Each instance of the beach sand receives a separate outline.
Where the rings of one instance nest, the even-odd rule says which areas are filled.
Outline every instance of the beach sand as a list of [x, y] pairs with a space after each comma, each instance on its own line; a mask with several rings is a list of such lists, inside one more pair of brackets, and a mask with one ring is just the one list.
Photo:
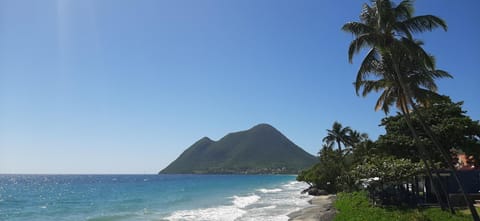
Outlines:
[[308, 201], [313, 205], [303, 209], [292, 213], [288, 215], [291, 221], [329, 221], [333, 220], [336, 212], [333, 207], [333, 203], [337, 197], [334, 195], [327, 195], [323, 196], [315, 196], [312, 200]]

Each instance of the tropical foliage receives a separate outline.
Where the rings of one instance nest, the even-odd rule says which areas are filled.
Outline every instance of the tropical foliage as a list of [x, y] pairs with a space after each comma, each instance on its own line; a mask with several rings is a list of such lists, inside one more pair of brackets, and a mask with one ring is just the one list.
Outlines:
[[[318, 162], [315, 166], [299, 174], [297, 180], [306, 182], [313, 186], [331, 193], [356, 191], [362, 189], [366, 189], [377, 194], [391, 186], [398, 186], [411, 181], [416, 176], [426, 176], [425, 168], [419, 156], [416, 142], [414, 141], [402, 114], [396, 115], [383, 118], [380, 125], [384, 127], [386, 132], [376, 140], [363, 139], [355, 144], [351, 151], [340, 151], [334, 148], [334, 143], [328, 143], [327, 138], [319, 153]], [[442, 137], [441, 142], [458, 152], [464, 152], [470, 155], [479, 156], [480, 142], [480, 123], [467, 116], [462, 108], [462, 102], [453, 102], [447, 97], [441, 97], [441, 99], [433, 100], [429, 107], [422, 107], [417, 110], [422, 111], [422, 115], [432, 127], [435, 134]], [[443, 161], [439, 153], [435, 150], [434, 146], [424, 133], [419, 133], [420, 138], [429, 152], [436, 167], [445, 169], [449, 167]], [[416, 111], [412, 111], [412, 121], [415, 128], [420, 128]], [[331, 136], [331, 130], [327, 130], [326, 137]], [[336, 121], [333, 125], [342, 125]], [[345, 127], [352, 131], [351, 127]]]
[[[464, 152], [478, 158], [480, 146], [480, 124], [470, 119], [461, 108], [462, 102], [454, 103], [447, 97], [438, 94], [437, 79], [453, 77], [446, 71], [437, 69], [434, 57], [424, 50], [422, 42], [413, 35], [439, 28], [447, 30], [447, 25], [442, 19], [433, 15], [414, 16], [413, 0], [404, 0], [397, 4], [389, 0], [371, 0], [371, 4], [364, 4], [360, 14], [360, 20], [346, 23], [341, 29], [355, 36], [348, 49], [348, 59], [352, 63], [354, 55], [365, 52], [365, 56], [360, 64], [354, 84], [357, 95], [366, 96], [374, 92], [379, 95], [374, 110], [382, 110], [387, 116], [394, 107], [398, 111], [397, 115], [384, 118], [380, 124], [386, 128], [386, 134], [380, 136], [377, 141], [370, 141], [367, 136], [335, 122], [323, 140], [324, 144], [320, 152], [318, 164], [300, 174], [297, 179], [307, 181], [310, 185], [325, 189], [330, 192], [351, 191], [366, 188], [372, 193], [379, 189], [383, 191], [385, 187], [398, 191], [406, 190], [405, 182], [414, 179], [420, 174], [427, 176], [429, 182], [443, 211], [448, 206], [453, 213], [447, 190], [440, 178], [439, 169], [448, 170], [456, 181], [474, 220], [480, 220], [476, 210], [467, 198], [452, 161], [452, 153]], [[340, 217], [349, 219], [361, 217], [357, 220], [372, 220], [372, 215], [377, 215], [379, 220], [428, 220], [432, 218], [418, 210], [408, 216], [401, 216], [376, 208], [367, 213], [356, 211], [355, 215], [349, 214], [351, 206], [336, 202], [341, 209]], [[368, 212], [370, 205], [364, 201], [357, 204]], [[448, 216], [453, 219], [463, 220], [465, 217]], [[345, 195], [339, 194], [340, 202], [348, 202], [341, 198]], [[419, 194], [414, 192], [414, 199]]]
[[[354, 55], [364, 49], [368, 49], [368, 53], [363, 60], [357, 73], [355, 88], [358, 94], [361, 89], [363, 97], [373, 91], [381, 92], [374, 110], [382, 110], [388, 114], [391, 105], [395, 105], [401, 112], [417, 147], [417, 153], [431, 182], [434, 182], [432, 171], [436, 167], [425, 146], [418, 134], [418, 130], [414, 128], [410, 114], [410, 110], [417, 110], [419, 106], [428, 107], [432, 99], [436, 97], [437, 86], [434, 81], [438, 78], [451, 77], [446, 71], [436, 70], [433, 56], [429, 55], [422, 47], [422, 42], [415, 39], [413, 34], [432, 30], [438, 28], [448, 29], [446, 23], [441, 19], [432, 15], [413, 16], [413, 0], [403, 0], [397, 5], [388, 0], [372, 0], [372, 5], [364, 4], [359, 21], [345, 23], [342, 29], [354, 35], [354, 40], [349, 44], [348, 57], [351, 63]], [[422, 130], [426, 133], [436, 149], [440, 154], [445, 164], [448, 165], [463, 194], [465, 202], [469, 205], [474, 221], [480, 219], [473, 205], [469, 202], [447, 152], [434, 135], [430, 128], [423, 119], [419, 120]], [[440, 204], [444, 208], [440, 191], [434, 187], [434, 191]], [[416, 112], [422, 119], [421, 112]]]
[[387, 185], [389, 184], [394, 185], [407, 181], [411, 179], [415, 176], [421, 174], [423, 167], [420, 163], [413, 163], [412, 160], [403, 158], [397, 158], [393, 156], [379, 156], [373, 155], [365, 158], [363, 162], [353, 167], [350, 172], [353, 178], [361, 183], [366, 186]]
[[[474, 156], [475, 159], [480, 159], [480, 123], [471, 119], [462, 108], [463, 102], [452, 102], [449, 98], [444, 96], [437, 100], [428, 107], [421, 107], [418, 109], [421, 113], [423, 119], [432, 129], [433, 134], [437, 137], [438, 141], [443, 144], [444, 151], [449, 151], [462, 152], [469, 156]], [[384, 152], [394, 156], [412, 159], [416, 161], [420, 161], [416, 150], [417, 148], [415, 142], [411, 139], [411, 135], [405, 120], [402, 116], [391, 116], [383, 119], [380, 125], [385, 127], [386, 134], [380, 136], [377, 142], [383, 149]], [[418, 113], [416, 111], [411, 113], [412, 123], [424, 145], [429, 152], [434, 162], [442, 164], [443, 169], [449, 167], [442, 159], [441, 155], [436, 149], [426, 133], [421, 130]]]
[[307, 170], [303, 171], [298, 175], [297, 180], [306, 182], [310, 185], [330, 192], [337, 192], [337, 186], [339, 185], [337, 177], [341, 176], [345, 172], [345, 168], [342, 164], [343, 162], [341, 152], [333, 150], [332, 145], [324, 145], [319, 154], [319, 162], [311, 168]]
[[[326, 190], [329, 192], [335, 192], [343, 190], [348, 190], [355, 188], [355, 184], [350, 173], [350, 169], [362, 161], [370, 150], [373, 143], [368, 139], [368, 135], [351, 129], [350, 127], [344, 127], [338, 122], [334, 122], [331, 129], [327, 129], [327, 134], [323, 140], [324, 144], [319, 152], [319, 162], [311, 168], [300, 173], [297, 180], [306, 182], [315, 187]], [[349, 149], [340, 149], [341, 144], [345, 147], [349, 147]], [[337, 149], [332, 148], [336, 145]]]

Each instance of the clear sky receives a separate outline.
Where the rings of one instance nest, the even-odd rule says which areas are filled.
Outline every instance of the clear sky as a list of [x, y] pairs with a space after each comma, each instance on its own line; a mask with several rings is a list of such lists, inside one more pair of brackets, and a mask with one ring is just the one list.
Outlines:
[[[378, 125], [384, 113], [372, 110], [377, 97], [373, 94], [367, 98], [356, 97], [352, 83], [363, 54], [355, 58], [353, 65], [347, 62], [347, 49], [352, 36], [339, 30], [346, 21], [357, 20], [364, 0], [319, 1], [315, 0], [243, 0], [239, 1], [209, 0], [104, 0], [100, 1], [88, 0], [0, 0], [0, 173], [155, 173], [172, 161], [185, 149], [204, 135], [216, 140], [229, 132], [248, 129], [259, 123], [270, 123], [298, 145], [314, 155], [320, 149], [322, 139], [335, 120], [376, 137], [384, 131]], [[480, 120], [480, 72], [480, 26], [479, 1], [420, 0], [416, 4], [417, 14], [433, 14], [444, 18], [449, 26], [448, 32], [438, 31], [416, 36], [426, 42], [425, 49], [436, 56], [439, 68], [449, 71], [456, 78], [439, 82], [440, 92], [449, 95], [456, 101], [465, 100], [464, 107], [473, 119]]]

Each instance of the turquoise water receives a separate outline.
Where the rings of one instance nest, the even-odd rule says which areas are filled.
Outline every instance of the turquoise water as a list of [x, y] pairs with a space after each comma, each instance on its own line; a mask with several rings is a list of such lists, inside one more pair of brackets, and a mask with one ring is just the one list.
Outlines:
[[45, 220], [88, 220], [92, 221], [111, 220], [288, 220], [287, 214], [294, 211], [307, 206], [308, 197], [298, 194], [306, 185], [294, 181], [295, 176], [273, 175], [254, 175], [250, 176], [242, 175], [0, 175], [0, 220], [16, 221]]

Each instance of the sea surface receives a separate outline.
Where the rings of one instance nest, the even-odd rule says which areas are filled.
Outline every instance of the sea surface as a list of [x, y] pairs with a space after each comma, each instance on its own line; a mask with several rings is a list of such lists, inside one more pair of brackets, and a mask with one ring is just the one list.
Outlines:
[[113, 221], [178, 220], [207, 221], [224, 220], [288, 220], [287, 214], [308, 206], [309, 196], [301, 195], [300, 191], [307, 185], [295, 181], [295, 176], [281, 175], [0, 175], [0, 221], [63, 220]]

